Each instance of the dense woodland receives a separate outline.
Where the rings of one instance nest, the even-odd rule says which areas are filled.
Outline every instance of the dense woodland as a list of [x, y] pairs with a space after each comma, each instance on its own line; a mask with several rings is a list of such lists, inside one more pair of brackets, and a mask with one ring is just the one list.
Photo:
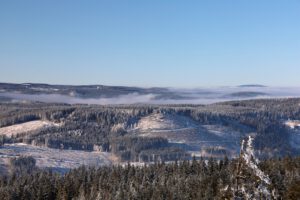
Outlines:
[[[155, 164], [140, 166], [110, 166], [97, 168], [89, 167], [82, 167], [72, 170], [65, 174], [57, 174], [50, 170], [35, 168], [35, 160], [30, 157], [21, 157], [10, 160], [10, 173], [0, 177], [0, 196], [2, 200], [9, 199], [246, 199], [248, 195], [263, 199], [297, 199], [300, 195], [300, 165], [299, 148], [293, 148], [290, 144], [291, 130], [283, 124], [287, 120], [300, 120], [300, 99], [279, 99], [277, 100], [256, 100], [229, 102], [207, 105], [144, 105], [110, 106], [26, 103], [0, 103], [0, 127], [41, 119], [60, 124], [60, 126], [48, 127], [29, 134], [17, 135], [11, 138], [0, 136], [0, 146], [6, 143], [21, 142], [54, 148], [93, 151], [96, 145], [101, 151], [113, 152], [123, 161], [133, 161], [154, 162]], [[152, 138], [145, 138], [133, 136], [127, 133], [127, 128], [133, 126], [142, 117], [156, 112], [181, 115], [189, 117], [201, 124], [220, 124], [238, 129], [245, 132], [256, 132], [254, 140], [254, 149], [263, 161], [258, 166], [270, 179], [270, 184], [263, 185], [252, 169], [247, 166], [241, 158], [217, 160], [210, 158], [205, 158], [198, 160], [192, 159], [184, 150], [169, 144], [168, 140], [160, 137]], [[267, 196], [262, 190], [257, 190], [262, 186], [269, 192]], [[179, 162], [165, 162], [175, 160]]]
[[157, 158], [168, 160], [179, 160], [188, 157], [183, 149], [169, 145], [167, 140], [162, 138], [142, 138], [128, 135], [126, 129], [134, 124], [142, 117], [155, 112], [184, 115], [189, 117], [198, 123], [203, 124], [220, 124], [233, 127], [245, 132], [257, 132], [254, 143], [255, 148], [261, 157], [295, 155], [299, 155], [299, 149], [292, 148], [289, 143], [290, 135], [289, 129], [284, 125], [284, 121], [289, 119], [300, 120], [300, 99], [295, 98], [293, 99], [280, 99], [237, 101], [213, 104], [209, 105], [129, 105], [109, 106], [87, 105], [52, 104], [38, 103], [0, 103], [0, 127], [4, 127], [10, 125], [39, 119], [46, 120], [62, 124], [61, 126], [48, 128], [24, 135], [18, 135], [12, 138], [5, 138], [1, 137], [0, 143], [22, 142], [54, 148], [73, 149], [91, 151], [97, 146], [101, 151], [113, 152], [125, 161], [157, 161]]
[[[238, 159], [230, 160], [226, 159], [218, 161], [211, 159], [207, 161], [203, 160], [195, 161], [197, 160], [169, 163], [171, 164], [159, 163], [141, 167], [135, 167], [130, 165], [124, 166], [113, 166], [94, 168], [81, 167], [73, 170], [63, 175], [56, 174], [50, 171], [35, 169], [33, 158], [22, 158], [11, 161], [12, 168], [11, 175], [0, 178], [0, 195], [2, 200], [21, 199], [62, 199], [66, 200], [77, 199], [112, 199], [116, 200], [131, 199], [198, 199], [247, 199], [241, 186], [247, 184], [247, 194], [254, 195], [260, 182], [251, 169], [244, 168], [243, 179], [237, 183], [237, 167]], [[299, 199], [300, 193], [300, 157], [295, 158], [288, 157], [279, 159], [266, 160], [260, 163], [260, 167], [265, 173], [269, 175], [271, 182], [266, 189], [270, 191], [271, 197], [265, 196], [264, 192], [258, 192], [259, 197], [255, 196], [251, 199]]]

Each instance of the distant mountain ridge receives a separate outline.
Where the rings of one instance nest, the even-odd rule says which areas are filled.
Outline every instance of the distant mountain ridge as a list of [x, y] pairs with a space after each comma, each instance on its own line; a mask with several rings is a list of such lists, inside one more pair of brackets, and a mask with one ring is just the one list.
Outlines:
[[261, 88], [262, 87], [266, 87], [268, 86], [257, 84], [247, 84], [243, 85], [241, 85], [237, 86], [242, 88], [245, 87], [256, 87]]
[[55, 85], [40, 83], [24, 83], [20, 84], [12, 83], [0, 83], [0, 102], [23, 101], [35, 101], [53, 103], [84, 104], [134, 104], [138, 103], [147, 104], [207, 104], [235, 100], [241, 100], [263, 98], [281, 98], [300, 97], [300, 88], [284, 88], [269, 87], [255, 84], [247, 85], [242, 85], [234, 87], [203, 87], [192, 89], [185, 89], [161, 87], [152, 87], [148, 88], [124, 86], [108, 86], [99, 84], [89, 85]]
[[240, 91], [242, 92], [237, 92], [229, 94], [228, 97], [241, 97], [248, 98], [246, 97], [252, 98], [250, 97], [265, 96], [269, 94], [262, 92], [245, 91]]
[[55, 85], [35, 83], [25, 83], [21, 84], [7, 83], [0, 83], [0, 91], [5, 92], [19, 92], [27, 94], [58, 94], [70, 96], [75, 96], [92, 98], [105, 96], [106, 97], [110, 97], [118, 95], [122, 95], [132, 93], [138, 93], [142, 94], [149, 93], [163, 93], [168, 90], [165, 88], [142, 88], [136, 87], [116, 86], [94, 85]]

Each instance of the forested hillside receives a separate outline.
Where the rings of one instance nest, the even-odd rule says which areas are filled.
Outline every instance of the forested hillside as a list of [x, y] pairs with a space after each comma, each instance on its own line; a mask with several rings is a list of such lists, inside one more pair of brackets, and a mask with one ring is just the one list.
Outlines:
[[[281, 99], [273, 100], [256, 100], [229, 102], [207, 105], [148, 105], [106, 106], [30, 103], [4, 103], [0, 105], [0, 126], [3, 127], [35, 120], [50, 121], [59, 125], [51, 126], [5, 138], [5, 134], [1, 135], [1, 143], [9, 143], [20, 142], [53, 148], [92, 151], [96, 149], [100, 151], [112, 152], [124, 161], [161, 161], [189, 159], [188, 151], [196, 152], [202, 150], [210, 151], [210, 156], [215, 152], [221, 157], [226, 155], [231, 157], [238, 154], [241, 140], [250, 134], [254, 137], [254, 145], [256, 152], [261, 157], [292, 155], [299, 155], [299, 147], [296, 142], [300, 132], [286, 125], [286, 120], [300, 120], [300, 99]], [[197, 128], [192, 131], [199, 143], [190, 146], [170, 141], [169, 134], [163, 134], [163, 130], [156, 131], [155, 137], [144, 137], [145, 129], [142, 135], [138, 133], [133, 134], [130, 130], [138, 125], [141, 119], [159, 112], [162, 117], [161, 121], [172, 120], [175, 125], [180, 123], [180, 119], [187, 119], [188, 126]], [[209, 140], [230, 142], [227, 146], [220, 143], [212, 143], [206, 147], [205, 143]], [[211, 131], [203, 132], [203, 127], [220, 127]], [[176, 137], [186, 133], [178, 131]], [[177, 129], [168, 131], [174, 135]], [[183, 123], [181, 130], [186, 128]], [[229, 151], [234, 150], [235, 154]], [[227, 130], [226, 134], [222, 133]]]
[[81, 167], [71, 171], [63, 176], [47, 171], [41, 171], [34, 168], [34, 161], [29, 158], [22, 158], [17, 160], [13, 160], [14, 169], [12, 175], [0, 178], [0, 195], [2, 200], [21, 199], [61, 199], [65, 200], [78, 199], [106, 199], [119, 200], [128, 199], [153, 199], [157, 200], [164, 199], [246, 199], [289, 199], [295, 200], [299, 198], [300, 192], [300, 158], [291, 158], [287, 157], [282, 159], [276, 159], [266, 160], [260, 163], [259, 167], [264, 173], [268, 175], [270, 182], [263, 190], [259, 187], [262, 182], [253, 170], [243, 167], [244, 172], [241, 179], [238, 159], [230, 160], [226, 159], [218, 161], [211, 159], [207, 162], [203, 160], [195, 161], [197, 160], [179, 162], [175, 162], [171, 164], [159, 163], [141, 167], [136, 167], [129, 165], [123, 167], [119, 166], [94, 168]]

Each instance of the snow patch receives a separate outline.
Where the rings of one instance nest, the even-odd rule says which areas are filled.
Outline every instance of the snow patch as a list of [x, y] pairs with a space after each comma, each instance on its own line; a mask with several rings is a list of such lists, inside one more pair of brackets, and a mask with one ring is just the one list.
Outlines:
[[6, 144], [0, 148], [0, 162], [5, 159], [9, 158], [13, 158], [21, 156], [32, 156], [36, 161], [36, 165], [41, 168], [45, 168], [70, 169], [80, 167], [81, 165], [96, 166], [108, 165], [112, 164], [111, 154], [106, 152], [91, 152], [75, 150], [63, 150], [55, 149], [44, 147], [35, 146], [22, 143], [18, 143], [14, 144]]
[[285, 126], [286, 125], [292, 129], [294, 129], [298, 127], [300, 127], [300, 120], [289, 120], [285, 122]]
[[24, 122], [26, 123], [17, 124], [5, 127], [0, 128], [0, 135], [4, 135], [7, 137], [11, 137], [14, 135], [26, 133], [33, 131], [34, 131], [45, 128], [56, 126], [61, 126], [61, 124], [56, 123], [48, 121], [38, 120], [34, 120], [36, 121]]

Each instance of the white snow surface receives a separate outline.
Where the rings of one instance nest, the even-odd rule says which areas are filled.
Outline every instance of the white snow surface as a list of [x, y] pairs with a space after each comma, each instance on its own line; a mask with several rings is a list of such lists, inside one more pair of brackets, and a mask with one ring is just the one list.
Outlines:
[[44, 128], [55, 126], [60, 126], [60, 124], [51, 122], [50, 121], [36, 120], [35, 121], [25, 122], [26, 123], [17, 124], [5, 127], [0, 128], [0, 135], [4, 135], [8, 137], [12, 137], [14, 135], [25, 133], [32, 131], [38, 130]]
[[257, 165], [258, 161], [255, 157], [253, 148], [252, 144], [254, 139], [252, 136], [248, 136], [248, 139], [246, 143], [244, 139], [242, 142], [242, 148], [241, 146], [242, 155], [242, 159], [244, 160], [246, 164], [254, 173], [261, 181], [259, 185], [258, 185], [256, 189], [255, 187], [253, 193], [250, 191], [246, 190], [245, 185], [242, 185], [241, 190], [244, 195], [245, 195], [246, 199], [257, 199], [261, 197], [262, 193], [265, 199], [272, 199], [271, 194], [267, 186], [271, 184], [271, 182], [268, 176], [264, 174], [264, 172], [259, 169]]
[[62, 150], [36, 146], [24, 144], [25, 143], [17, 143], [13, 144], [6, 144], [0, 148], [0, 163], [5, 163], [9, 158], [13, 158], [21, 156], [32, 156], [36, 161], [37, 167], [44, 168], [55, 168], [65, 170], [76, 168], [83, 165], [92, 166], [96, 166], [111, 165], [112, 163], [111, 154], [106, 152], [91, 152], [75, 150]]
[[300, 127], [300, 120], [288, 120], [285, 122], [285, 126], [286, 125], [292, 129], [294, 129], [298, 127]]
[[[127, 130], [130, 134], [141, 137], [161, 137], [166, 138], [169, 142], [187, 150], [195, 155], [199, 155], [203, 157], [224, 157], [223, 153], [214, 153], [214, 150], [224, 149], [228, 157], [233, 157], [238, 155], [240, 148], [240, 137], [245, 135], [244, 133], [231, 127], [218, 124], [213, 125], [201, 124], [186, 116], [174, 114], [158, 113], [154, 113], [147, 116], [143, 117], [138, 121], [128, 126]], [[116, 130], [119, 126], [114, 127]], [[124, 127], [124, 125], [120, 125], [120, 127]]]
[[[256, 163], [258, 163], [258, 160], [256, 159], [255, 158], [254, 152], [252, 144], [253, 142], [253, 138], [252, 136], [248, 136], [248, 140], [246, 146], [246, 151], [244, 152], [243, 157], [247, 165], [254, 171], [256, 176], [257, 176], [264, 182], [269, 185], [270, 184], [270, 180], [258, 167]], [[242, 147], [243, 149], [244, 142], [243, 140]]]

